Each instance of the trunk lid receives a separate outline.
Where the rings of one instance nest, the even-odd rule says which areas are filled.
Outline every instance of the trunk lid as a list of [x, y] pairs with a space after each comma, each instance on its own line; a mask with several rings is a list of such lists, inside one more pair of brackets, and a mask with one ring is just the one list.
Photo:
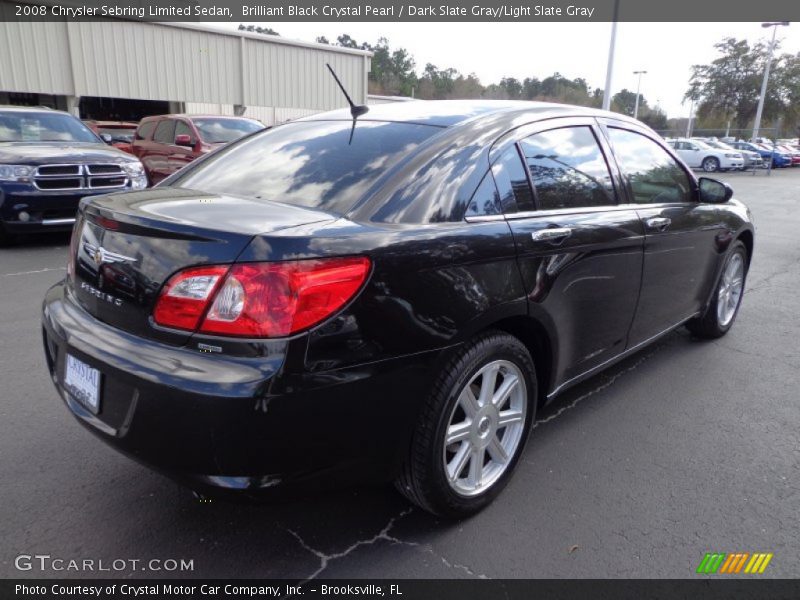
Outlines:
[[335, 219], [327, 213], [268, 202], [199, 192], [191, 190], [164, 187], [145, 191], [98, 196], [83, 202], [81, 214], [76, 224], [71, 247], [72, 273], [69, 279], [70, 288], [80, 306], [98, 319], [122, 330], [176, 344], [184, 344], [192, 333], [163, 329], [154, 324], [151, 315], [162, 285], [176, 272], [190, 266], [233, 263], [255, 235], [322, 221]]

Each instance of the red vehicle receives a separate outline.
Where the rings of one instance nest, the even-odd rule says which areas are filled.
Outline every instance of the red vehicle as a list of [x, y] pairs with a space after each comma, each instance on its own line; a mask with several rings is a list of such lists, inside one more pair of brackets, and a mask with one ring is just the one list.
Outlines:
[[787, 154], [791, 157], [791, 165], [794, 166], [800, 165], [800, 147], [792, 146], [788, 144], [778, 144], [777, 148]]
[[135, 132], [139, 123], [124, 121], [103, 121], [87, 120], [83, 123], [101, 137], [107, 143], [115, 147], [133, 155], [132, 146]]
[[143, 164], [150, 184], [154, 185], [197, 158], [228, 143], [254, 132], [266, 128], [261, 122], [244, 117], [187, 115], [174, 114], [143, 118], [134, 136], [133, 153]]

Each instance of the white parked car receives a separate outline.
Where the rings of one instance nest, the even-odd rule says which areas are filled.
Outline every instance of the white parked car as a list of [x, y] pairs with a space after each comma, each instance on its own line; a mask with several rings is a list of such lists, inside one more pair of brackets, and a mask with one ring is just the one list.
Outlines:
[[[759, 153], [752, 151], [737, 149], [722, 141], [717, 139], [706, 139], [702, 140], [699, 140], [716, 149], [726, 151], [733, 153], [738, 153], [742, 155], [744, 164], [742, 170], [749, 168], [761, 168], [763, 165], [763, 159]], [[692, 138], [692, 141], [698, 141], [697, 138]]]
[[739, 169], [743, 168], [745, 163], [742, 154], [738, 151], [717, 149], [701, 141], [681, 138], [667, 141], [690, 168], [702, 168], [706, 172], [714, 172], [722, 170]]

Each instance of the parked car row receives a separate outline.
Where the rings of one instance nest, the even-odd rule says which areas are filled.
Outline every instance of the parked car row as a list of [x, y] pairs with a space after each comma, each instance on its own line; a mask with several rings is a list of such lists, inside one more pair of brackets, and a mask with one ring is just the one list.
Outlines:
[[794, 148], [784, 145], [742, 141], [733, 141], [727, 142], [713, 138], [667, 138], [667, 142], [686, 163], [690, 167], [709, 172], [750, 169], [764, 167], [782, 168], [800, 164], [800, 148]]
[[72, 228], [80, 198], [111, 192], [143, 189], [160, 181], [195, 159], [232, 141], [264, 128], [264, 124], [251, 119], [236, 117], [169, 115], [145, 118], [141, 122], [81, 120], [67, 113], [40, 107], [0, 107], [0, 243], [9, 242], [15, 235], [46, 231], [65, 231]]

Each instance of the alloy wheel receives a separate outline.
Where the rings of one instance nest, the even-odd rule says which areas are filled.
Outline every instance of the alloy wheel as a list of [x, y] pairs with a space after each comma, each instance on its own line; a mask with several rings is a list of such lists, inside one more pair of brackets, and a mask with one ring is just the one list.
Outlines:
[[735, 253], [731, 257], [726, 266], [721, 279], [718, 291], [717, 310], [717, 314], [718, 322], [721, 327], [725, 327], [732, 321], [742, 295], [744, 278], [744, 259], [740, 253]]
[[443, 460], [448, 483], [454, 491], [463, 496], [472, 496], [485, 492], [499, 479], [509, 466], [522, 441], [527, 408], [527, 392], [524, 375], [515, 364], [506, 360], [497, 360], [484, 365], [469, 381], [461, 391], [449, 419], [444, 441]]

